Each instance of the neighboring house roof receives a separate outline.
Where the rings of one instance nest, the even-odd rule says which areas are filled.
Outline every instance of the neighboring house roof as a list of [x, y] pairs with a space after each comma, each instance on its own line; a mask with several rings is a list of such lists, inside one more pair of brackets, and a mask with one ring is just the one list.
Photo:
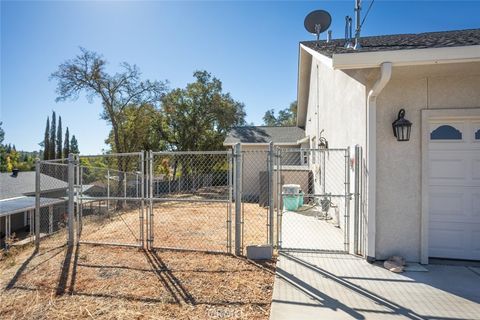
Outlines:
[[305, 133], [304, 129], [294, 126], [285, 126], [281, 127], [267, 126], [244, 126], [242, 127], [235, 127], [229, 132], [224, 142], [224, 145], [232, 145], [238, 143], [246, 143], [267, 144], [271, 142], [275, 144], [289, 144], [296, 145], [298, 141], [305, 137]]
[[[0, 174], [0, 199], [7, 199], [19, 197], [26, 195], [30, 195], [35, 193], [35, 171], [28, 171], [26, 172], [19, 172], [17, 176], [13, 177], [11, 173], [5, 172]], [[65, 181], [60, 180], [45, 174], [41, 174], [40, 181], [42, 193], [55, 190], [67, 189], [68, 185]]]
[[336, 39], [329, 42], [321, 41], [317, 46], [317, 41], [305, 41], [300, 43], [330, 58], [335, 54], [354, 53], [384, 51], [436, 48], [453, 47], [459, 47], [476, 45], [480, 45], [480, 29], [469, 29], [467, 30], [444, 31], [438, 32], [430, 32], [414, 34], [404, 34], [386, 35], [363, 37], [360, 38], [361, 50], [348, 49], [344, 47], [345, 43], [345, 39]]
[[[16, 198], [0, 200], [0, 217], [30, 210], [35, 209], [35, 197], [29, 197], [23, 196], [25, 197], [20, 197]], [[62, 199], [50, 198], [46, 198], [40, 197], [40, 206], [41, 208], [53, 205], [62, 203], [66, 203], [67, 200]]]

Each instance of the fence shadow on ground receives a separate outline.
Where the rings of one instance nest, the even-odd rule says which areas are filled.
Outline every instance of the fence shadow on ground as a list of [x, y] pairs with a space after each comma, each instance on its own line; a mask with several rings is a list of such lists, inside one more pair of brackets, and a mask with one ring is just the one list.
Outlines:
[[[69, 296], [76, 296], [105, 298], [147, 303], [160, 303], [195, 306], [203, 305], [218, 306], [230, 306], [255, 305], [265, 309], [269, 307], [269, 302], [247, 296], [211, 295], [199, 289], [199, 284], [194, 281], [200, 278], [207, 284], [210, 276], [225, 279], [235, 277], [243, 279], [250, 272], [255, 272], [256, 268], [271, 272], [269, 263], [257, 264], [240, 257], [222, 253], [183, 253], [177, 250], [148, 250], [128, 248], [110, 248], [105, 246], [85, 245], [80, 244], [72, 247], [63, 246], [38, 253], [25, 254], [23, 260], [4, 289], [13, 289], [37, 292], [52, 292], [56, 297]], [[209, 259], [214, 259], [218, 256], [219, 261], [228, 260], [229, 265], [236, 268], [224, 267], [220, 262], [213, 266], [208, 263]], [[183, 263], [184, 259], [191, 263]], [[198, 261], [191, 261], [198, 257]], [[37, 269], [35, 273], [30, 272]]]
[[[288, 253], [282, 252], [281, 255], [293, 261], [302, 267], [304, 267], [318, 274], [323, 278], [331, 280], [345, 288], [346, 290], [350, 290], [361, 296], [371, 300], [371, 301], [388, 309], [389, 311], [384, 313], [391, 315], [401, 316], [407, 319], [425, 319], [429, 318], [418, 314], [412, 310], [404, 307], [356, 284], [334, 274], [311, 263]], [[323, 294], [316, 289], [284, 270], [280, 269], [277, 271], [280, 276], [289, 280], [294, 286], [308, 294], [325, 307], [329, 308], [342, 310], [356, 319], [363, 319], [366, 318], [357, 311], [366, 311], [375, 312], [372, 310], [354, 310], [343, 304], [339, 301]], [[318, 295], [322, 299], [318, 299], [315, 295]], [[311, 292], [315, 292], [315, 294], [311, 296]]]

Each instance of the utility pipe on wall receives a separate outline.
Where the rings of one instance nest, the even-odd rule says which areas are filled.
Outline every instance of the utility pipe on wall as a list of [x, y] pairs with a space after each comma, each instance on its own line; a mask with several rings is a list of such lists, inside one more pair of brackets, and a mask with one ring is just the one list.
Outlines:
[[376, 227], [376, 99], [390, 80], [392, 71], [392, 62], [384, 62], [381, 64], [380, 77], [373, 86], [368, 95], [367, 102], [367, 159], [368, 181], [368, 201], [367, 240], [367, 261], [375, 260]]

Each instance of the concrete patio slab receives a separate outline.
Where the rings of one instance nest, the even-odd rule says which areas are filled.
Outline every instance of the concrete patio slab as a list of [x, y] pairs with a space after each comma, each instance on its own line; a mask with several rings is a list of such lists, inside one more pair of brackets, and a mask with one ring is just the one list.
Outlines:
[[305, 213], [287, 211], [283, 213], [282, 220], [282, 248], [289, 249], [321, 250], [328, 251], [345, 251], [343, 231], [339, 228], [330, 220], [322, 220], [317, 218], [314, 212], [303, 212]]
[[346, 254], [324, 253], [288, 253], [282, 252], [277, 263], [277, 275], [274, 286], [272, 309], [270, 318], [274, 320], [293, 319], [297, 320], [306, 319], [425, 319], [433, 320], [440, 319], [480, 319], [480, 275], [463, 266], [428, 265], [428, 272], [405, 272], [401, 274], [392, 273], [376, 264], [370, 264], [358, 257]]

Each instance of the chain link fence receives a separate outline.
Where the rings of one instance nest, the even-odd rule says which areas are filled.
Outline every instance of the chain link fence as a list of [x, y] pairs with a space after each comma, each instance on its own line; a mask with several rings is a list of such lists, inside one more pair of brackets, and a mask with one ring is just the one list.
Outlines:
[[248, 245], [253, 245], [265, 244], [269, 243], [270, 209], [270, 200], [273, 195], [271, 188], [271, 179], [270, 162], [272, 153], [268, 149], [255, 147], [249, 147], [242, 150], [242, 158], [241, 167], [242, 165], [241, 186], [242, 190], [241, 195], [241, 201], [242, 245], [242, 253]]
[[349, 149], [279, 149], [279, 154], [277, 176], [277, 202], [281, 204], [277, 208], [279, 228], [278, 244], [280, 248], [298, 250], [349, 251], [349, 220], [350, 200]]
[[40, 210], [34, 210], [34, 214], [32, 234], [37, 241], [38, 246], [42, 249], [46, 249], [66, 245], [69, 236], [68, 233], [69, 222], [68, 215], [68, 196], [70, 191], [68, 180], [68, 159], [55, 160], [39, 161], [37, 165], [36, 185], [37, 185], [35, 196], [36, 206]]
[[171, 248], [191, 250], [230, 252], [232, 240], [231, 228], [232, 224], [232, 153], [225, 151], [204, 152], [151, 152], [149, 159], [149, 193], [150, 207], [148, 236], [151, 248]]
[[[246, 246], [268, 244], [282, 250], [298, 250], [349, 251], [350, 237], [355, 241], [354, 252], [364, 252], [366, 216], [365, 211], [366, 170], [362, 160], [355, 163], [354, 233], [350, 234], [350, 178], [351, 162], [349, 149], [280, 149], [273, 146], [258, 148], [237, 146], [232, 151], [172, 152], [147, 152], [82, 156], [71, 156], [69, 160], [39, 161], [37, 165], [35, 206], [39, 208], [30, 221], [39, 221], [29, 228], [29, 237], [37, 239], [43, 245], [72, 244], [75, 236], [78, 243], [119, 245], [160, 249], [164, 248], [245, 254]], [[357, 149], [354, 158], [362, 159]]]
[[76, 199], [77, 235], [79, 243], [107, 244], [143, 247], [144, 241], [143, 233], [144, 225], [144, 195], [145, 191], [144, 158], [143, 152], [133, 153], [78, 156], [75, 170], [75, 177], [77, 194]]

